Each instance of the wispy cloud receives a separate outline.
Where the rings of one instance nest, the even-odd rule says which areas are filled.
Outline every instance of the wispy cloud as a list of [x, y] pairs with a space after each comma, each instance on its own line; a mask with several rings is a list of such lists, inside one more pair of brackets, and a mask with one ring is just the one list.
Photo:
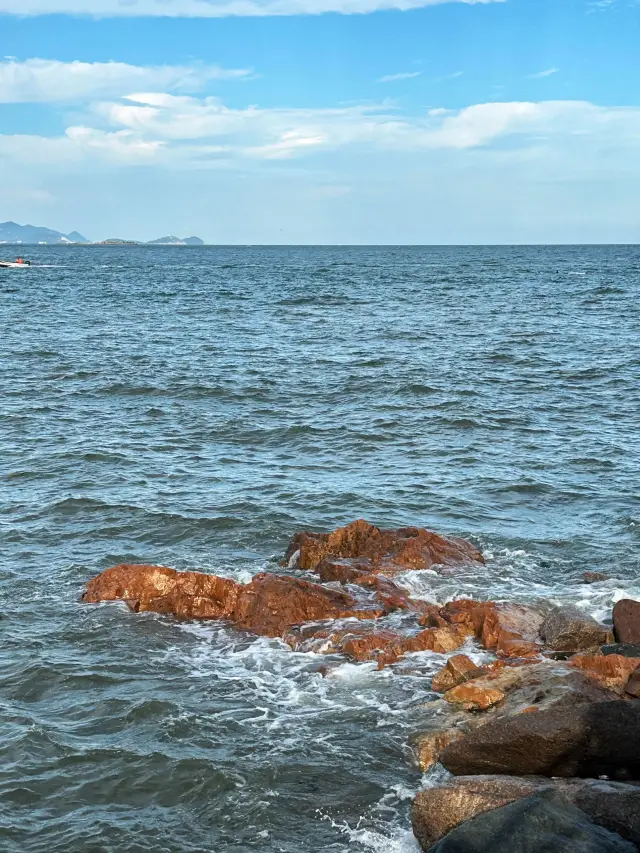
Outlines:
[[412, 72], [402, 72], [383, 76], [378, 79], [378, 82], [383, 83], [393, 82], [403, 80], [410, 79], [418, 77], [422, 75], [422, 71], [416, 71]]
[[329, 12], [348, 14], [368, 13], [383, 9], [393, 9], [404, 10], [453, 2], [473, 3], [507, 2], [505, 0], [0, 0], [0, 13], [21, 16], [59, 14], [82, 15], [96, 17], [176, 17], [211, 18], [231, 16], [261, 16], [318, 14]]
[[49, 138], [33, 136], [0, 136], [0, 153], [9, 161], [66, 164], [76, 169], [83, 162], [103, 161], [123, 165], [146, 165], [167, 168], [214, 168], [260, 161], [284, 161], [328, 154], [340, 150], [397, 152], [460, 152], [476, 149], [523, 151], [560, 146], [591, 146], [595, 152], [605, 143], [635, 151], [640, 143], [640, 109], [600, 107], [587, 102], [560, 101], [483, 103], [458, 110], [436, 109], [420, 116], [400, 115], [384, 104], [320, 109], [230, 108], [214, 98], [198, 98], [155, 93], [140, 93], [121, 100], [96, 103], [83, 125], [70, 126], [63, 136]]
[[557, 67], [553, 67], [530, 75], [528, 75], [528, 79], [541, 79], [549, 77], [559, 72], [559, 70]]
[[245, 78], [253, 73], [248, 69], [225, 69], [218, 66], [200, 64], [187, 66], [137, 66], [118, 62], [92, 63], [75, 61], [69, 62], [34, 58], [21, 62], [13, 60], [0, 62], [0, 103], [67, 102], [94, 100], [100, 98], [121, 96], [138, 89], [194, 93], [200, 91], [209, 81]]

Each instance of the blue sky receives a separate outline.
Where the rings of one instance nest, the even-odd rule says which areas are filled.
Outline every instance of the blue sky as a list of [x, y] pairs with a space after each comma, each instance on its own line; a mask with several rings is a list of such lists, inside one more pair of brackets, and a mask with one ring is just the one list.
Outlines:
[[640, 241], [640, 5], [634, 0], [490, 0], [484, 2], [391, 0], [0, 0], [0, 218], [83, 232], [93, 239], [115, 236], [149, 239], [166, 234], [199, 234], [208, 241], [228, 243], [421, 243], [636, 242]]

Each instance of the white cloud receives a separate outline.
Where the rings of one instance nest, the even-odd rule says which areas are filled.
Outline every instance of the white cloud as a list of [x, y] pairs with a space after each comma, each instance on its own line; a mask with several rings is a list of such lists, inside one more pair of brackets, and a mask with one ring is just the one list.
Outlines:
[[402, 80], [415, 78], [422, 75], [422, 71], [415, 71], [413, 72], [402, 72], [383, 76], [378, 79], [378, 82], [382, 83], [393, 82]]
[[140, 88], [152, 90], [192, 92], [200, 90], [207, 82], [214, 80], [242, 78], [252, 73], [247, 69], [225, 69], [215, 66], [202, 64], [186, 66], [138, 66], [117, 62], [62, 62], [54, 60], [33, 58], [22, 62], [12, 60], [0, 62], [0, 103], [53, 102], [69, 102], [119, 96]]
[[529, 74], [529, 79], [541, 79], [549, 77], [559, 72], [559, 68], [553, 67], [530, 75]]
[[256, 16], [318, 14], [329, 12], [348, 14], [368, 13], [383, 9], [393, 9], [404, 10], [452, 2], [460, 2], [469, 4], [497, 2], [505, 2], [505, 0], [0, 0], [0, 13], [23, 16], [33, 15], [62, 14], [84, 15], [96, 17], [133, 17], [137, 16], [213, 18], [231, 16]]

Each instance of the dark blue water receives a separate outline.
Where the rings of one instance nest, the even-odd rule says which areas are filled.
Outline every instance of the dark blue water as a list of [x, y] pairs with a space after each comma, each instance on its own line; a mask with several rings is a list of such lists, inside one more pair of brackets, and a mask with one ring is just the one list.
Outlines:
[[[38, 248], [30, 250], [34, 268], [0, 272], [0, 519], [2, 526], [0, 573], [0, 848], [8, 853], [225, 853], [229, 851], [412, 851], [407, 808], [421, 781], [406, 744], [411, 731], [419, 729], [431, 673], [442, 664], [442, 656], [422, 653], [382, 673], [334, 658], [327, 679], [317, 673], [319, 659], [214, 623], [181, 624], [164, 617], [131, 614], [119, 605], [89, 608], [76, 600], [87, 580], [116, 561], [154, 562], [245, 578], [274, 563], [299, 528], [327, 529], [361, 516], [383, 525], [418, 524], [472, 538], [488, 552], [487, 566], [451, 579], [422, 574], [405, 579], [417, 595], [439, 602], [460, 594], [576, 601], [602, 617], [622, 594], [640, 595], [640, 247], [506, 248]], [[609, 572], [614, 579], [592, 588], [579, 583], [586, 568]]]

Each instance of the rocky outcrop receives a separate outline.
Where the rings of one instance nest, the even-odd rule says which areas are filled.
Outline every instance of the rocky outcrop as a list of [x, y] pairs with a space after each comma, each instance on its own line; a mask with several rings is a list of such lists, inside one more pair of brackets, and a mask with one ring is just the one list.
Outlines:
[[444, 750], [440, 762], [455, 775], [492, 774], [596, 777], [604, 774], [614, 779], [640, 779], [640, 702], [606, 701], [576, 705], [569, 714], [563, 707], [492, 720], [473, 730], [462, 739], [453, 743]]
[[567, 780], [538, 777], [521, 778], [505, 776], [470, 776], [455, 778], [445, 785], [430, 788], [419, 793], [414, 800], [412, 818], [414, 833], [425, 851], [429, 849], [454, 828], [475, 817], [545, 790], [554, 789], [587, 814], [594, 822], [636, 844], [640, 843], [640, 786], [597, 780]]
[[497, 604], [493, 602], [478, 602], [470, 600], [461, 600], [449, 603], [442, 608], [441, 613], [448, 621], [463, 626], [482, 643], [485, 648], [496, 652], [499, 657], [510, 658], [519, 658], [538, 657], [542, 649], [540, 630], [544, 620], [544, 614], [539, 608], [529, 605], [507, 604]]
[[256, 575], [248, 585], [238, 584], [231, 580], [201, 573], [176, 571], [165, 567], [124, 564], [107, 570], [88, 584], [83, 600], [89, 602], [124, 600], [136, 611], [149, 611], [172, 614], [180, 618], [229, 619], [240, 628], [265, 636], [280, 637], [291, 626], [301, 623], [340, 618], [375, 618], [385, 614], [383, 609], [360, 607], [353, 595], [296, 578], [269, 574]]
[[624, 599], [617, 602], [613, 610], [613, 620], [616, 638], [618, 642], [629, 644], [640, 644], [640, 602], [630, 599]]
[[631, 676], [625, 687], [625, 694], [635, 699], [640, 699], [640, 668], [637, 668]]
[[625, 693], [629, 681], [634, 672], [640, 667], [640, 658], [630, 658], [619, 655], [576, 655], [569, 660], [569, 665], [580, 669], [600, 685], [621, 694]]
[[637, 853], [637, 848], [617, 834], [598, 826], [582, 811], [574, 806], [557, 790], [548, 789], [477, 816], [452, 830], [432, 848], [432, 853], [542, 853]]
[[[343, 573], [344, 578], [349, 578], [349, 570], [354, 569], [370, 573], [394, 574], [402, 571], [431, 569], [435, 566], [457, 566], [471, 562], [484, 562], [481, 552], [467, 541], [454, 537], [444, 537], [422, 528], [412, 527], [393, 530], [382, 530], [361, 519], [329, 533], [300, 532], [294, 536], [285, 554], [284, 564], [302, 569], [316, 571], [327, 576], [326, 572]], [[331, 566], [321, 565], [325, 561]]]
[[575, 652], [586, 650], [596, 649], [612, 639], [610, 632], [588, 614], [574, 605], [565, 605], [554, 608], [546, 617], [541, 627], [541, 635], [549, 649], [559, 652]]

